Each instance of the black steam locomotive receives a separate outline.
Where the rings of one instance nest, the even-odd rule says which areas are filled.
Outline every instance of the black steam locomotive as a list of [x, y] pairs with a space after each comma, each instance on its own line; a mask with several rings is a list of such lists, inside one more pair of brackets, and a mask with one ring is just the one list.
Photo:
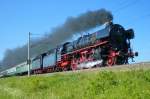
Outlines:
[[[111, 21], [105, 28], [94, 33], [87, 35], [83, 35], [85, 36], [81, 37], [75, 41], [71, 42], [68, 42], [64, 44], [62, 50], [61, 55], [62, 53], [62, 59], [68, 61], [66, 65], [71, 66], [77, 68], [80, 64], [87, 65], [84, 63], [88, 63], [89, 60], [94, 61], [102, 60], [100, 65], [98, 61], [98, 65], [104, 66], [111, 66], [117, 64], [115, 65], [127, 64], [129, 58], [133, 58], [139, 54], [137, 52], [133, 54], [130, 44], [130, 40], [134, 38], [134, 33], [133, 29], [131, 29], [125, 30], [122, 26], [118, 24], [113, 24]], [[74, 61], [75, 59], [75, 66], [72, 66], [72, 61]], [[84, 61], [80, 58], [84, 57]], [[93, 63], [93, 65], [97, 65], [96, 63]], [[83, 52], [84, 54], [81, 53]], [[64, 62], [63, 60], [62, 62]]]

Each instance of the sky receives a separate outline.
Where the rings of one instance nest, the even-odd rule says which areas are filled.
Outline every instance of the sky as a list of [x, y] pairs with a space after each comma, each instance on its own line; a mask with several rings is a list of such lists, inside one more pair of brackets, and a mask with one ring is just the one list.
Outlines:
[[133, 28], [135, 32], [135, 39], [131, 41], [133, 49], [133, 50], [138, 51], [140, 55], [134, 60], [137, 62], [150, 61], [150, 38], [148, 33], [150, 32], [150, 14], [149, 9], [150, 11], [150, 5], [149, 7], [150, 1], [148, 0], [0, 0], [0, 54], [0, 60], [2, 60], [7, 49], [12, 49], [23, 45], [27, 43], [28, 33], [29, 32], [33, 33], [34, 34], [42, 35], [41, 36], [51, 31], [51, 29], [64, 23], [68, 16], [74, 16], [74, 17], [86, 12], [87, 11], [91, 10], [91, 11], [99, 9], [104, 8], [109, 11], [114, 15], [114, 19], [113, 21], [114, 23], [118, 23], [125, 27], [126, 29]]

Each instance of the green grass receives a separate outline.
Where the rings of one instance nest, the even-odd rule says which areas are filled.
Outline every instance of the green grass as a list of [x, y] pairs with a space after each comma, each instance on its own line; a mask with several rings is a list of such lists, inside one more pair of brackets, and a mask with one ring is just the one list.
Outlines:
[[108, 71], [93, 71], [76, 73], [62, 74], [57, 73], [51, 76], [42, 76], [22, 77], [12, 77], [8, 78], [0, 79], [0, 99], [150, 99], [150, 70], [144, 70], [140, 69], [142, 70], [120, 71], [116, 72]]

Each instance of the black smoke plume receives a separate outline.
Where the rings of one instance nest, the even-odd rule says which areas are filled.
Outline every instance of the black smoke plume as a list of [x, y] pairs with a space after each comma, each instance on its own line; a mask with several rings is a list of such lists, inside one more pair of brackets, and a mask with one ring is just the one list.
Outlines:
[[69, 39], [67, 38], [72, 38], [73, 35], [80, 33], [84, 31], [88, 31], [88, 30], [97, 26], [99, 26], [105, 23], [106, 22], [108, 22], [112, 20], [113, 18], [112, 14], [108, 11], [104, 10], [106, 9], [101, 9], [99, 10], [93, 11], [89, 11], [80, 15], [77, 17], [69, 17], [64, 24], [53, 29], [51, 33], [47, 39], [46, 41], [45, 39], [45, 41], [50, 43], [52, 47], [62, 43], [63, 42], [67, 40]]
[[[33, 45], [31, 51], [32, 56], [34, 56], [44, 52], [50, 49], [51, 48], [53, 48], [71, 38], [72, 38], [72, 36], [82, 32], [85, 31], [87, 31], [93, 28], [101, 25], [105, 23], [113, 20], [113, 18], [112, 14], [108, 11], [104, 9], [100, 9], [100, 10], [93, 11], [89, 11], [85, 13], [81, 14], [77, 17], [69, 17], [65, 22], [65, 23], [53, 29], [52, 30], [48, 35], [44, 37], [39, 40], [34, 41], [34, 44], [31, 45]], [[4, 58], [2, 62], [2, 65], [7, 66], [13, 66], [27, 60], [27, 45], [22, 46], [24, 47], [19, 47], [15, 49], [9, 50], [7, 50], [4, 56]]]

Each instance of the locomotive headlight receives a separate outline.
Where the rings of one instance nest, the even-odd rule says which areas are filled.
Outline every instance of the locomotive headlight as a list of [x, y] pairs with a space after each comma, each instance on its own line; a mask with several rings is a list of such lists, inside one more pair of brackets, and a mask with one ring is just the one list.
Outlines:
[[126, 37], [128, 39], [133, 39], [134, 37], [134, 30], [133, 29], [129, 29], [125, 31]]

